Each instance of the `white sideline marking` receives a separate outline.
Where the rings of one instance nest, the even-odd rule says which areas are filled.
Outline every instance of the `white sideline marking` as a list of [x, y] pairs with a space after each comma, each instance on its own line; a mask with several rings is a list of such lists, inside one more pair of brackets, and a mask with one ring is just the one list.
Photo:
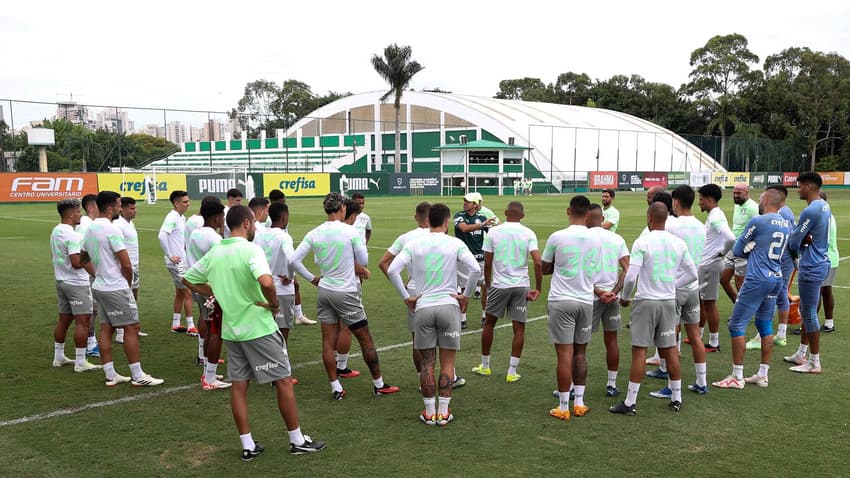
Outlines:
[[[29, 218], [13, 216], [0, 216], [0, 219], [6, 219], [26, 221], [35, 222], [44, 222], [58, 224], [58, 221], [47, 219]], [[140, 228], [137, 227], [137, 230], [149, 232], [158, 232], [160, 229]]]
[[13, 240], [24, 239], [24, 237], [0, 237], [0, 240]]
[[[26, 416], [10, 420], [0, 421], [0, 428], [8, 426], [30, 423], [40, 421], [51, 418], [75, 414], [88, 410], [101, 408], [136, 401], [149, 399], [200, 387], [196, 383], [186, 385], [182, 385], [136, 395], [127, 396], [116, 399], [92, 403], [79, 407], [72, 407], [60, 409], [50, 412]], [[413, 345], [411, 340], [378, 348], [376, 352], [382, 352]], [[323, 364], [321, 360], [298, 363], [292, 366], [293, 370], [305, 367]], [[546, 315], [528, 318], [527, 323], [534, 322], [546, 318]], [[480, 333], [482, 329], [461, 332], [461, 336]], [[503, 328], [511, 326], [511, 321], [497, 326], [494, 328]], [[352, 358], [361, 356], [360, 352], [348, 356]]]

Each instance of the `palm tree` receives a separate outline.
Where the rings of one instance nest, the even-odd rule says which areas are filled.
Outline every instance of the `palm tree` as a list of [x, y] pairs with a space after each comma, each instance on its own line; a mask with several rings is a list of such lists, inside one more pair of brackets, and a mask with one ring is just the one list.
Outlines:
[[400, 140], [400, 103], [403, 92], [408, 86], [413, 76], [424, 68], [420, 63], [411, 60], [412, 50], [410, 46], [399, 46], [394, 43], [384, 48], [384, 57], [373, 55], [371, 62], [377, 73], [390, 85], [390, 89], [380, 98], [384, 101], [394, 94], [395, 122], [395, 173], [401, 172]]
[[721, 142], [720, 163], [722, 168], [726, 169], [728, 165], [727, 156], [727, 136], [726, 132], [728, 127], [731, 126], [734, 132], [739, 122], [737, 118], [732, 112], [732, 107], [730, 99], [726, 95], [722, 95], [714, 105], [716, 109], [717, 115], [707, 126], [707, 133], [710, 134], [715, 130], [719, 130], [721, 137]]

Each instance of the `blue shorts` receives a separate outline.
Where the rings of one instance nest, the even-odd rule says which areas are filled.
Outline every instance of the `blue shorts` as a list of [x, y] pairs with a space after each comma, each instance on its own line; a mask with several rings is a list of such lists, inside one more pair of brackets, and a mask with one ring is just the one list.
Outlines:
[[738, 295], [728, 326], [732, 337], [744, 336], [750, 319], [755, 315], [757, 328], [763, 336], [772, 335], [772, 318], [776, 305], [777, 297], [785, 282], [780, 278], [769, 280], [763, 280], [747, 278], [744, 282]]
[[779, 311], [786, 312], [790, 310], [790, 305], [789, 292], [788, 292], [790, 280], [794, 270], [794, 266], [793, 262], [788, 262], [788, 264], [783, 264], [782, 272], [783, 276], [783, 289], [779, 293], [777, 297], [777, 307]]

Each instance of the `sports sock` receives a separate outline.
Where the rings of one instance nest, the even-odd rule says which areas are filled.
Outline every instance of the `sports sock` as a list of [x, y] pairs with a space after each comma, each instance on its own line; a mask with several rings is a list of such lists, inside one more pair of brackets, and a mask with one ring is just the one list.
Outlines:
[[65, 345], [64, 343], [54, 342], [54, 361], [61, 361], [64, 357], [64, 349]]
[[193, 316], [187, 316], [186, 319], [187, 325], [187, 329], [190, 329], [195, 328], [195, 324], [194, 321]]
[[809, 360], [812, 365], [817, 366], [819, 367], [820, 365], [819, 353], [817, 354], [810, 354], [810, 356]]
[[707, 380], [706, 378], [707, 374], [706, 363], [695, 363], [696, 381], [697, 386], [705, 387], [707, 384]]
[[806, 344], [800, 344], [796, 353], [796, 355], [800, 356], [805, 357], [806, 354], [808, 350], [808, 345]]
[[583, 397], [584, 396], [585, 386], [577, 385], [575, 386], [574, 401], [574, 406], [584, 406]]
[[486, 312], [484, 311], [482, 311], [482, 315], [481, 313], [482, 319], [486, 319]]
[[458, 377], [456, 373], [456, 368], [453, 368], [453, 377], [452, 381], [453, 383], [457, 381], [458, 379]]
[[198, 358], [202, 358], [205, 362], [206, 360], [204, 351], [204, 347], [205, 339], [201, 336], [199, 335], [198, 340]]
[[676, 343], [677, 349], [680, 353], [681, 352], [682, 338], [682, 334], [681, 329], [677, 334], [676, 339]]
[[438, 413], [444, 417], [447, 417], [449, 413], [448, 411], [451, 399], [451, 397], [439, 397]]
[[617, 369], [613, 371], [609, 370], [607, 372], [607, 382], [606, 386], [616, 387], [616, 381], [618, 373]]
[[520, 358], [511, 356], [510, 359], [510, 363], [508, 371], [508, 375], [516, 375], [517, 373], [517, 369], [519, 365], [520, 361]]
[[490, 356], [488, 355], [481, 355], [481, 362], [482, 368], [486, 368], [485, 369], [490, 367]]
[[105, 377], [109, 379], [114, 378], [117, 374], [114, 367], [114, 362], [111, 361], [104, 364], [103, 364], [102, 368], [105, 374]]
[[682, 402], [682, 396], [681, 379], [677, 380], [670, 380], [668, 385], [672, 393], [671, 400], [674, 401]]
[[570, 393], [568, 392], [560, 392], [559, 390], [559, 410], [564, 411], [570, 410], [569, 409], [569, 397]]
[[428, 417], [432, 416], [436, 414], [436, 397], [424, 397], [423, 399], [425, 408], [425, 412]]
[[137, 362], [129, 364], [129, 367], [131, 374], [132, 379], [136, 380], [143, 376], [144, 374], [140, 362]]
[[654, 355], [649, 359], [651, 360], [661, 360], [660, 357], [660, 355], [658, 350], [656, 347]]
[[242, 448], [245, 450], [254, 450], [255, 445], [254, 441], [250, 432], [239, 436]]
[[830, 328], [834, 327], [834, 319], [830, 318], [824, 320], [824, 327], [826, 327]]
[[701, 339], [703, 338], [704, 334], [704, 327], [699, 327], [699, 335]]
[[172, 329], [174, 327], [180, 326], [181, 314], [179, 313], [173, 313], [172, 325]]
[[744, 364], [740, 365], [733, 364], [732, 370], [732, 374], [735, 378], [740, 380], [743, 379], [743, 365]]
[[90, 350], [97, 346], [98, 345], [97, 340], [95, 336], [89, 336], [87, 340], [87, 349]]
[[758, 374], [759, 377], [765, 377], [765, 379], [768, 375], [769, 368], [769, 364], [767, 364], [761, 363], [759, 367]]
[[336, 353], [336, 357], [337, 367], [338, 369], [343, 370], [347, 368], [347, 366], [348, 358], [349, 354], [344, 354]]
[[373, 385], [377, 388], [383, 388], [385, 385], [382, 377], [378, 377], [377, 379], [373, 379]]
[[719, 332], [717, 333], [711, 333], [710, 331], [709, 345], [713, 347], [715, 347], [719, 346]]
[[298, 446], [303, 445], [306, 441], [305, 437], [301, 431], [300, 427], [298, 427], [293, 430], [288, 431], [289, 439], [290, 443], [294, 444]]
[[120, 328], [116, 329], [116, 334], [115, 336], [116, 342], [123, 342], [123, 337], [124, 339], [125, 332], [124, 328]]
[[295, 318], [299, 318], [303, 316], [302, 305], [300, 304], [296, 304], [294, 307], [294, 312]]
[[84, 347], [80, 348], [75, 348], [75, 365], [77, 365], [82, 366], [86, 361], [86, 349], [87, 348]]
[[204, 380], [209, 384], [216, 382], [216, 375], [218, 364], [216, 363], [208, 363], [205, 365]]
[[660, 361], [659, 366], [659, 370], [663, 372], [667, 372], [667, 366], [666, 359], [661, 358]]
[[637, 383], [629, 381], [628, 386], [626, 397], [624, 402], [626, 406], [631, 406], [635, 405], [636, 401], [639, 391], [640, 387], [640, 383]]
[[778, 323], [776, 338], [786, 338], [787, 330], [787, 324], [782, 324], [781, 322], [779, 325]]
[[339, 380], [335, 380], [330, 382], [330, 383], [332, 390], [332, 392], [341, 392], [343, 389]]
[[461, 321], [463, 322], [467, 322], [467, 315], [466, 313], [462, 313], [461, 316]]

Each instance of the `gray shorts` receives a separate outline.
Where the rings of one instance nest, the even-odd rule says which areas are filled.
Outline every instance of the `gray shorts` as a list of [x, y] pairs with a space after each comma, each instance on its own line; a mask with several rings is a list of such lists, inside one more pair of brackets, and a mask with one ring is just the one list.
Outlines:
[[592, 332], [596, 332], [599, 328], [601, 322], [603, 331], [608, 332], [615, 332], [619, 331], [621, 322], [620, 305], [618, 301], [607, 304], [599, 300], [595, 300], [593, 304], [592, 321]]
[[822, 287], [829, 287], [833, 286], [837, 272], [837, 267], [833, 268], [830, 268], [829, 272], [826, 278], [823, 282]]
[[698, 269], [699, 290], [700, 300], [705, 300], [716, 301], [718, 297], [720, 276], [723, 268], [723, 261], [715, 261], [712, 263], [704, 266], [700, 265]]
[[247, 381], [252, 379], [261, 384], [273, 382], [291, 376], [291, 369], [284, 339], [280, 331], [251, 340], [242, 342], [224, 340], [227, 351], [227, 363], [228, 379], [232, 381]]
[[508, 320], [525, 323], [527, 320], [527, 295], [530, 291], [530, 287], [522, 287], [502, 288], [490, 287], [487, 292], [486, 313], [494, 316], [500, 318], [507, 316]]
[[93, 310], [93, 302], [91, 290], [89, 286], [78, 286], [66, 284], [62, 281], [56, 281], [56, 285], [59, 314], [84, 315], [91, 315]]
[[194, 301], [199, 307], [199, 315], [201, 320], [210, 320], [209, 315], [209, 311], [205, 305], [205, 303], [208, 299], [208, 297], [202, 295], [192, 291], [192, 297]]
[[290, 329], [293, 327], [295, 316], [294, 308], [295, 302], [295, 297], [293, 293], [292, 295], [278, 295], [277, 297], [280, 308], [278, 314], [275, 315], [275, 321], [279, 329]]
[[[407, 323], [409, 332], [415, 333], [415, 316], [414, 312], [408, 307], [406, 307], [407, 315]], [[413, 296], [417, 295], [416, 290], [408, 288], [407, 290], [410, 295]]]
[[[465, 288], [468, 278], [468, 272], [465, 265], [462, 263], [458, 263], [457, 268], [457, 277], [458, 287]], [[477, 285], [482, 287], [484, 284], [484, 277], [483, 273], [484, 269], [484, 262], [483, 258], [478, 261], [481, 271]]]
[[452, 350], [460, 350], [461, 324], [460, 308], [456, 305], [438, 305], [419, 309], [415, 313], [414, 348], [418, 350], [438, 348]]
[[93, 296], [98, 306], [98, 312], [101, 323], [108, 323], [114, 327], [120, 327], [135, 324], [139, 322], [137, 306], [130, 288], [114, 291], [104, 291], [92, 290]]
[[678, 321], [676, 314], [676, 300], [635, 300], [631, 316], [630, 329], [632, 346], [639, 347], [650, 347], [654, 345], [662, 349], [676, 346], [676, 335], [675, 328]]
[[333, 291], [319, 286], [317, 296], [317, 318], [323, 324], [335, 324], [339, 322], [348, 327], [362, 321], [366, 320], [366, 315], [362, 304], [360, 292], [343, 292]]
[[139, 289], [140, 281], [139, 264], [133, 264], [132, 267], [132, 277], [131, 290], [135, 290]]
[[677, 315], [683, 324], [687, 325], [694, 324], [698, 324], [700, 321], [700, 301], [699, 290], [695, 289], [691, 290], [676, 290], [676, 304], [678, 313]]
[[556, 344], [586, 344], [590, 341], [592, 325], [593, 305], [567, 300], [560, 300], [547, 302], [548, 321], [548, 330], [551, 343]]
[[166, 266], [174, 284], [176, 289], [186, 289], [186, 286], [182, 282], [183, 276], [185, 275], [186, 269], [185, 264], [182, 262], [175, 265], [168, 265]]
[[734, 268], [734, 275], [742, 277], [746, 274], [747, 259], [743, 258], [735, 257], [731, 250], [724, 256], [723, 265], [723, 269], [730, 269]]

